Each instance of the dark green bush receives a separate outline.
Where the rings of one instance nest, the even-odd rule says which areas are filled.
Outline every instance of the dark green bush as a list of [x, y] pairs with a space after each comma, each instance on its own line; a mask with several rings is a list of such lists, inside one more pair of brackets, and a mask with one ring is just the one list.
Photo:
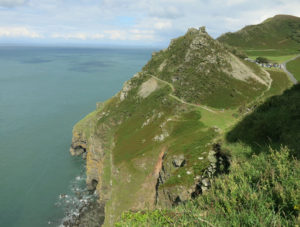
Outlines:
[[261, 63], [269, 63], [269, 60], [267, 58], [263, 57], [257, 57], [256, 60], [256, 62]]

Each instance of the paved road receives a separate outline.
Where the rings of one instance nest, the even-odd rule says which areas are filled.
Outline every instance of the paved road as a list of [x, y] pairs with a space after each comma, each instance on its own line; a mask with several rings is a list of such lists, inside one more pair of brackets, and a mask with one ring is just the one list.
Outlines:
[[293, 83], [293, 84], [297, 84], [298, 82], [297, 80], [292, 73], [291, 73], [287, 70], [286, 65], [287, 63], [296, 59], [299, 57], [300, 57], [300, 55], [299, 55], [295, 57], [294, 58], [287, 61], [283, 63], [283, 69], [287, 74], [290, 78]]

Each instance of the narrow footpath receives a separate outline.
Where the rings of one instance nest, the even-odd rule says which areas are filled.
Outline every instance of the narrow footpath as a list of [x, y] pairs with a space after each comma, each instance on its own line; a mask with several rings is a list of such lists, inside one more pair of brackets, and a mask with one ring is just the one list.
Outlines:
[[286, 65], [287, 63], [296, 59], [300, 57], [300, 55], [297, 56], [283, 63], [283, 70], [286, 72], [290, 79], [293, 83], [293, 84], [297, 84], [298, 82], [297, 80], [292, 73], [287, 70]]
[[[184, 104], [196, 107], [200, 107], [200, 108], [204, 109], [213, 113], [217, 113], [217, 112], [203, 105], [190, 103], [187, 102], [172, 94], [169, 94], [169, 96], [178, 101]], [[166, 84], [171, 87], [173, 93], [175, 90], [174, 85], [157, 77], [153, 75], [149, 75], [152, 77], [161, 82]]]

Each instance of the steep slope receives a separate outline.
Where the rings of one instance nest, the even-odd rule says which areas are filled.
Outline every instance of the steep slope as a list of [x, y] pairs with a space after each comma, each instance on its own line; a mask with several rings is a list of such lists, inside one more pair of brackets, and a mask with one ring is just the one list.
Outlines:
[[286, 67], [289, 72], [293, 74], [293, 78], [294, 76], [295, 78], [299, 83], [300, 79], [300, 57], [299, 57], [295, 59], [290, 60], [292, 61], [287, 62]]
[[[211, 178], [218, 173], [226, 170], [228, 164], [222, 148], [216, 141], [222, 131], [234, 121], [236, 108], [242, 104], [246, 104], [263, 95], [265, 91], [269, 89], [272, 81], [268, 73], [262, 70], [255, 65], [238, 59], [229, 52], [218, 42], [214, 40], [206, 33], [204, 28], [191, 29], [183, 36], [172, 41], [168, 48], [155, 54], [148, 64], [130, 80], [126, 82], [120, 92], [104, 103], [97, 105], [97, 110], [92, 113], [75, 125], [73, 132], [73, 138], [70, 151], [72, 155], [82, 155], [86, 160], [87, 185], [90, 190], [95, 190], [99, 196], [99, 202], [105, 204], [105, 225], [110, 226], [120, 218], [121, 213], [127, 210], [161, 207], [168, 207], [195, 196], [209, 187]], [[215, 108], [228, 108], [226, 111]]]
[[227, 33], [223, 35], [218, 38], [219, 41], [227, 44], [245, 49], [266, 49], [281, 49], [292, 50], [295, 52], [300, 50], [300, 18], [298, 17], [286, 15], [278, 15], [273, 17], [266, 20], [260, 24], [247, 26], [239, 31], [232, 33]]
[[298, 145], [300, 138], [300, 85], [298, 84], [281, 94], [268, 99], [252, 112], [247, 115], [225, 135], [227, 141], [223, 146], [230, 150], [231, 162], [229, 174], [223, 174], [215, 178], [212, 188], [194, 200], [169, 209], [138, 212], [125, 212], [118, 226], [298, 226], [300, 219], [300, 168], [299, 164], [300, 150]]
[[169, 82], [173, 84], [175, 89], [175, 95], [184, 100], [196, 104], [202, 104], [218, 108], [226, 108], [235, 107], [259, 95], [270, 84], [270, 80], [267, 74], [259, 69], [254, 65], [250, 66], [230, 53], [218, 42], [212, 39], [203, 29], [190, 29], [186, 35], [173, 40], [168, 48], [155, 54], [151, 60], [143, 69], [148, 75], [155, 75], [161, 79]]

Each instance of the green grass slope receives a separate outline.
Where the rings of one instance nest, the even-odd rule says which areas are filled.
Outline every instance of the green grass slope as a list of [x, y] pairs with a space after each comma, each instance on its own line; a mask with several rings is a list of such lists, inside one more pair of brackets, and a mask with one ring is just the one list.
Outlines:
[[[205, 31], [203, 27], [199, 30], [191, 29], [183, 36], [173, 40], [168, 48], [157, 53], [153, 57], [143, 69], [147, 74], [155, 76], [174, 85], [174, 95], [188, 102], [196, 104], [201, 104], [217, 108], [233, 108], [251, 100], [261, 94], [266, 88], [266, 84], [260, 83], [251, 76], [254, 73], [263, 80], [267, 79], [265, 73], [254, 64], [249, 64], [235, 57], [220, 43], [211, 38]], [[238, 77], [242, 75], [246, 75], [244, 79]]]
[[267, 51], [269, 49], [283, 50], [287, 50], [300, 51], [300, 18], [298, 17], [286, 15], [278, 15], [273, 17], [266, 20], [260, 24], [247, 26], [241, 30], [234, 33], [227, 33], [219, 37], [218, 41], [226, 43], [230, 45], [240, 47], [244, 49], [254, 49], [252, 50], [262, 49]]
[[298, 81], [299, 83], [300, 79], [300, 57], [292, 61], [288, 62], [286, 66], [288, 71], [291, 72]]
[[300, 221], [299, 215], [300, 207], [300, 183], [299, 148], [297, 144], [300, 139], [299, 105], [300, 101], [300, 85], [296, 85], [279, 96], [272, 97], [244, 118], [226, 134], [223, 146], [228, 149], [231, 160], [229, 174], [220, 175], [216, 177], [211, 189], [205, 192], [194, 200], [170, 209], [158, 210], [148, 210], [137, 212], [125, 212], [117, 226], [297, 226]]

